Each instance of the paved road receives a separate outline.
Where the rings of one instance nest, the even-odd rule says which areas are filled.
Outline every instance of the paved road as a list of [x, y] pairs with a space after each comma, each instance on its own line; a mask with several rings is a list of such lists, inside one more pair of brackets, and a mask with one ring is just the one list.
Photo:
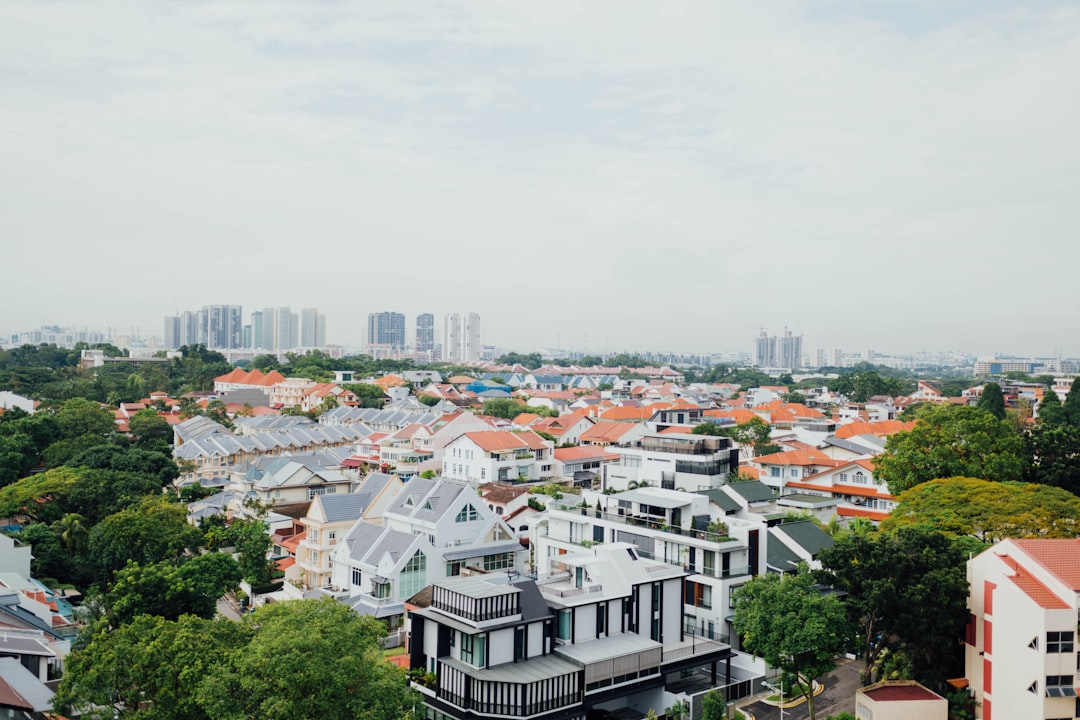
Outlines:
[[223, 617], [234, 620], [240, 620], [241, 616], [225, 599], [219, 599], [216, 604], [218, 614]]
[[[817, 717], [821, 720], [845, 711], [854, 715], [855, 709], [854, 693], [860, 686], [859, 671], [863, 664], [860, 660], [853, 661], [841, 660], [841, 664], [824, 678], [825, 690], [815, 698], [816, 703]], [[760, 702], [754, 702], [740, 708], [753, 714], [756, 720], [779, 720], [781, 716], [779, 708]], [[783, 710], [783, 720], [806, 720], [810, 717], [807, 707], [804, 703], [794, 708]]]

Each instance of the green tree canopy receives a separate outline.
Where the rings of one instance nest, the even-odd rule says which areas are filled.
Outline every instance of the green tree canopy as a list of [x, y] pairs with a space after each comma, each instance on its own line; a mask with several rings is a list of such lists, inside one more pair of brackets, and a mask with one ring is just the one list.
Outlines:
[[91, 530], [88, 549], [98, 566], [100, 579], [107, 580], [112, 573], [125, 567], [130, 559], [141, 564], [151, 564], [163, 561], [179, 562], [185, 554], [199, 548], [203, 536], [198, 529], [187, 523], [185, 507], [171, 502], [162, 495], [144, 497], [138, 504], [106, 517]]
[[1024, 479], [1030, 482], [1062, 488], [1080, 496], [1080, 427], [1054, 423], [1048, 424], [1043, 421], [1023, 435], [1025, 446], [1030, 463], [1026, 469]]
[[141, 566], [133, 561], [115, 574], [113, 584], [105, 598], [110, 623], [114, 626], [133, 621], [137, 615], [157, 615], [175, 621], [182, 615], [193, 615], [208, 619], [216, 614], [216, 601], [229, 590], [237, 587], [241, 578], [239, 565], [230, 555], [223, 553], [206, 553], [187, 559], [179, 567], [168, 561]]
[[801, 573], [796, 575], [768, 575], [755, 578], [738, 589], [735, 594], [734, 626], [743, 638], [744, 649], [763, 658], [770, 666], [794, 675], [804, 688], [811, 720], [817, 717], [811, 681], [836, 667], [836, 658], [855, 641], [855, 631], [840, 600], [832, 595], [822, 593], [809, 574]]
[[482, 407], [481, 414], [499, 418], [511, 419], [523, 412], [531, 411], [531, 408], [527, 408], [524, 404], [516, 400], [510, 399], [492, 399], [484, 402]]
[[968, 477], [949, 477], [920, 484], [897, 496], [897, 505], [880, 526], [884, 531], [911, 525], [922, 525], [952, 536], [969, 537], [990, 545], [1004, 538], [1022, 538], [1037, 537], [1066, 538], [1080, 536], [1080, 498], [1062, 489], [1038, 484], [1009, 481], [998, 482]]
[[918, 680], [934, 687], [943, 687], [944, 681], [962, 671], [962, 661], [957, 652], [956, 638], [961, 636], [966, 618], [967, 586], [964, 555], [959, 546], [940, 533], [915, 526], [905, 526], [891, 532], [850, 533], [838, 538], [834, 545], [821, 551], [819, 558], [823, 567], [820, 578], [845, 593], [844, 602], [851, 618], [860, 630], [860, 646], [866, 666], [863, 683], [870, 684], [882, 678], [875, 675], [877, 662], [883, 651], [902, 652], [910, 658]]
[[82, 398], [74, 398], [66, 402], [56, 413], [56, 420], [58, 428], [63, 438], [75, 438], [87, 435], [93, 435], [104, 437], [114, 434], [116, 426], [112, 414], [93, 401]]
[[212, 669], [218, 665], [222, 656], [246, 645], [254, 628], [225, 619], [207, 620], [187, 614], [172, 622], [160, 616], [141, 615], [127, 624], [95, 634], [86, 645], [73, 651], [65, 661], [65, 672], [53, 701], [53, 708], [67, 715], [82, 710], [82, 717], [92, 720], [111, 720], [116, 717], [144, 720], [209, 720], [213, 717], [199, 704], [199, 689]]
[[1080, 376], [1077, 376], [1072, 383], [1069, 391], [1063, 404], [1063, 409], [1068, 423], [1073, 426], [1080, 427]]
[[877, 369], [870, 369], [866, 368], [844, 373], [834, 380], [829, 381], [828, 386], [831, 391], [841, 394], [855, 402], [865, 402], [870, 398], [876, 395], [900, 396], [909, 390], [910, 384], [893, 377], [883, 377]]
[[1037, 407], [1037, 412], [1039, 423], [1042, 427], [1057, 426], [1067, 424], [1067, 419], [1065, 411], [1059, 398], [1053, 389], [1048, 389], [1039, 403]]
[[989, 413], [1000, 420], [1004, 420], [1006, 416], [1006, 408], [1003, 394], [1000, 385], [994, 382], [987, 382], [984, 386], [976, 407]]
[[222, 653], [217, 664], [209, 669], [199, 689], [199, 702], [211, 718], [226, 720], [259, 719], [269, 720], [399, 720], [415, 708], [416, 696], [407, 687], [404, 672], [383, 660], [377, 641], [386, 632], [382, 623], [368, 616], [361, 616], [331, 598], [316, 600], [290, 601], [265, 605], [243, 621], [253, 631], [249, 643]]
[[1000, 480], [1020, 480], [1026, 463], [1022, 438], [1012, 425], [979, 408], [941, 404], [928, 404], [918, 410], [916, 426], [912, 430], [894, 434], [886, 440], [885, 453], [874, 458], [875, 474], [887, 483], [894, 496], [921, 483], [944, 477], [966, 476]]
[[129, 420], [129, 429], [136, 438], [137, 443], [144, 443], [154, 440], [160, 440], [171, 445], [173, 438], [173, 429], [166, 420], [157, 414], [155, 410], [148, 408], [136, 412]]

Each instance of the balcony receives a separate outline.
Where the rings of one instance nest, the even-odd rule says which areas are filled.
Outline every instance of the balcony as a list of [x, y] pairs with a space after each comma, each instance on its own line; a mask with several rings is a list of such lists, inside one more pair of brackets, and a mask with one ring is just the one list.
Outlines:
[[[487, 668], [477, 668], [449, 657], [440, 658], [436, 696], [445, 702], [480, 715], [499, 717], [530, 717], [581, 703], [580, 668], [575, 664], [555, 655], [528, 658], [522, 662], [504, 664]], [[500, 702], [490, 702], [494, 698], [502, 698]]]
[[628, 514], [618, 514], [567, 503], [561, 503], [554, 501], [550, 501], [547, 506], [549, 510], [559, 510], [572, 513], [577, 512], [583, 516], [604, 520], [625, 525], [643, 527], [674, 535], [718, 543], [731, 542], [735, 540], [732, 536], [700, 530], [667, 525], [664, 519], [659, 519], [655, 516]]

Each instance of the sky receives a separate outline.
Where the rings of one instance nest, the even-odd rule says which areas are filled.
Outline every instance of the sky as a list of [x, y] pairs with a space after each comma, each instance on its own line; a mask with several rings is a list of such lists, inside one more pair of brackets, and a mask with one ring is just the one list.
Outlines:
[[0, 333], [52, 324], [161, 334], [163, 316], [209, 304], [316, 307], [326, 314], [328, 341], [359, 347], [370, 311], [417, 313], [479, 312], [484, 342], [524, 352], [540, 349], [748, 352], [758, 331], [802, 333], [804, 350], [821, 347], [900, 353], [927, 350], [1080, 356], [1078, 268], [1080, 264], [1080, 2], [973, 0], [789, 0], [732, 2], [663, 0], [375, 2], [12, 0], [0, 4]]

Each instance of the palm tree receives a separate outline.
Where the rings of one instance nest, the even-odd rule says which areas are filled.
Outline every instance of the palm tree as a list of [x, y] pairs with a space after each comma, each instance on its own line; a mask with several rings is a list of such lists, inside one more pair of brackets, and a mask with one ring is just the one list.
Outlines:
[[86, 519], [78, 513], [67, 513], [57, 522], [61, 531], [60, 537], [68, 551], [69, 556], [73, 555], [84, 547], [89, 535], [89, 531], [86, 526]]

